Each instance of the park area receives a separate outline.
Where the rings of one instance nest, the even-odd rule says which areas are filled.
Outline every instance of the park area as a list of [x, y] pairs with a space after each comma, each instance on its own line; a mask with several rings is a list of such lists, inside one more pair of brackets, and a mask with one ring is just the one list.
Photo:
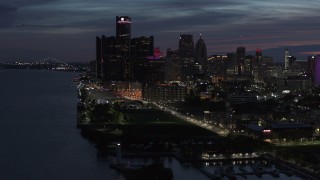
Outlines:
[[122, 112], [124, 121], [123, 125], [124, 131], [127, 135], [138, 136], [150, 136], [171, 137], [169, 136], [176, 137], [195, 137], [204, 136], [213, 137], [217, 135], [205, 129], [193, 125], [174, 116], [169, 113], [163, 111], [157, 110], [129, 110]]

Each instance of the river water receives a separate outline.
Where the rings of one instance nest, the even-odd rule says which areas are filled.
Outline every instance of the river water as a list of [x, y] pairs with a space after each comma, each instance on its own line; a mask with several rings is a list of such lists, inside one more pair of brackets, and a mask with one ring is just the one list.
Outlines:
[[[110, 180], [124, 180], [123, 176], [114, 170], [109, 168], [109, 163], [108, 159], [99, 157], [95, 146], [81, 136], [80, 130], [76, 128], [76, 114], [77, 92], [76, 88], [72, 80], [78, 74], [66, 72], [58, 72], [27, 70], [12, 70], [0, 69], [0, 179], [9, 180], [73, 180], [99, 180], [103, 179]], [[174, 158], [170, 160], [165, 160], [165, 166], [173, 169], [175, 179], [192, 179], [203, 180], [207, 178], [198, 171], [194, 169], [178, 163]]]
[[17, 180], [51, 180], [68, 180], [75, 179], [79, 180], [98, 179], [123, 179], [120, 175], [109, 167], [106, 161], [97, 158], [97, 152], [93, 144], [89, 142], [81, 136], [79, 131], [76, 127], [76, 109], [77, 97], [76, 88], [72, 80], [76, 73], [40, 71], [18, 70], [8, 70], [0, 69], [0, 161], [0, 179]]

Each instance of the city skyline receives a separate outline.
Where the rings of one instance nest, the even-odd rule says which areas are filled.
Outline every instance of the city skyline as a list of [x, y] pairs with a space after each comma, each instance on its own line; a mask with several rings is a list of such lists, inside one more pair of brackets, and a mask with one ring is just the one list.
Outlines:
[[248, 54], [253, 54], [256, 48], [262, 49], [262, 55], [273, 56], [276, 62], [284, 62], [284, 49], [288, 48], [293, 55], [300, 59], [305, 59], [309, 55], [314, 55], [320, 48], [320, 39], [317, 35], [320, 29], [315, 23], [318, 17], [317, 8], [320, 2], [313, 2], [303, 3], [299, 1], [290, 1], [284, 0], [280, 2], [276, 1], [260, 2], [244, 1], [240, 2], [232, 0], [226, 1], [155, 1], [149, 2], [144, 0], [139, 2], [125, 1], [117, 1], [105, 2], [98, 0], [88, 2], [81, 0], [76, 1], [72, 0], [63, 1], [53, 0], [35, 0], [27, 2], [14, 0], [0, 3], [1, 24], [0, 33], [2, 40], [0, 44], [0, 60], [8, 59], [52, 57], [67, 61], [89, 61], [95, 59], [95, 37], [102, 35], [110, 36], [115, 34], [115, 25], [114, 20], [115, 16], [128, 16], [132, 18], [132, 37], [149, 36], [154, 35], [155, 47], [160, 47], [164, 53], [167, 48], [178, 49], [179, 35], [183, 33], [191, 33], [196, 43], [201, 33], [207, 47], [208, 55], [235, 52], [237, 47], [242, 44], [247, 50]]

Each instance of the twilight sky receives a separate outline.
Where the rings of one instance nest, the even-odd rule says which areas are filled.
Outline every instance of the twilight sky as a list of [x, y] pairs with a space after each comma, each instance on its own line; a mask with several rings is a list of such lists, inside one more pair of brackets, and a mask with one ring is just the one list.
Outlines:
[[240, 36], [243, 36], [243, 44], [247, 49], [249, 55], [257, 48], [261, 48], [264, 55], [273, 56], [276, 61], [282, 61], [284, 48], [290, 48], [291, 54], [301, 59], [305, 59], [307, 55], [320, 54], [320, 9], [320, 0], [303, 1], [299, 0], [270, 0], [266, 1], [248, 0], [137, 0], [0, 0], [0, 60], [29, 60], [47, 57], [52, 57], [66, 61], [87, 61], [95, 59], [95, 37], [103, 34], [107, 36], [115, 35], [115, 15], [126, 15], [132, 17], [132, 37], [155, 35], [155, 45], [165, 52], [167, 48], [178, 49], [179, 33], [190, 33], [194, 35], [194, 41], [196, 42], [201, 32], [207, 46], [208, 55], [232, 52], [241, 44]]

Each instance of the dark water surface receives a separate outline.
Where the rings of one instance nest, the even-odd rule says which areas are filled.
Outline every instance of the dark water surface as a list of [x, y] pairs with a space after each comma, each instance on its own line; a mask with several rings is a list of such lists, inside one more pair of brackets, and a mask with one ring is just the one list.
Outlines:
[[[111, 180], [124, 180], [123, 176], [118, 173], [114, 170], [109, 168], [111, 160], [105, 157], [97, 156], [97, 151], [94, 144], [90, 142], [81, 136], [80, 130], [76, 128], [76, 116], [77, 90], [72, 78], [78, 74], [73, 73], [29, 70], [10, 70], [0, 69], [0, 180]], [[175, 180], [185, 180], [189, 179], [206, 180], [207, 178], [197, 170], [188, 165], [180, 164], [176, 159], [168, 158], [163, 158], [162, 160], [165, 166], [173, 170]], [[151, 164], [151, 159], [144, 159], [146, 165]]]
[[76, 109], [77, 97], [76, 88], [72, 80], [76, 73], [39, 71], [19, 70], [8, 70], [0, 69], [0, 179], [17, 180], [65, 180], [114, 179], [123, 179], [116, 171], [109, 169], [109, 165], [105, 160], [97, 158], [97, 152], [93, 144], [82, 137], [79, 131], [76, 127]]

